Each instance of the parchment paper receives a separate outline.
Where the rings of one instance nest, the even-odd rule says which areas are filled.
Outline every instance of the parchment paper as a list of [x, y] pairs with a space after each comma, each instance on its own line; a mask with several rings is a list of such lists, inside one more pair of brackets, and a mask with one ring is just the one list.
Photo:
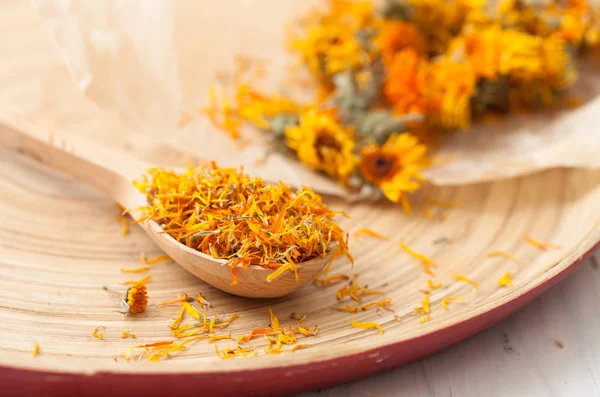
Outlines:
[[[306, 184], [321, 192], [342, 196], [346, 194], [343, 189], [327, 178], [312, 172], [288, 157], [275, 153], [260, 161], [269, 145], [258, 131], [245, 132], [247, 145], [236, 144], [200, 115], [182, 129], [176, 125], [185, 111], [195, 113], [197, 108], [207, 103], [207, 90], [220, 72], [233, 69], [235, 54], [249, 55], [265, 62], [267, 78], [257, 83], [267, 91], [280, 91], [284, 87], [292, 59], [284, 48], [286, 24], [303, 15], [320, 1], [268, 0], [178, 0], [102, 0], [32, 0], [57, 48], [82, 92], [105, 109], [107, 115], [118, 115], [141, 145], [169, 145], [184, 153], [190, 153], [204, 159], [216, 159], [221, 166], [244, 166], [247, 172], [263, 176], [268, 180], [280, 180], [295, 185]], [[477, 126], [468, 131], [447, 134], [438, 154], [453, 159], [427, 171], [427, 176], [433, 183], [441, 185], [470, 183], [511, 177], [553, 167], [579, 167], [600, 168], [600, 78], [594, 75], [593, 66], [580, 79], [578, 91], [582, 91], [587, 101], [579, 107], [565, 111], [513, 117], [496, 123]]]

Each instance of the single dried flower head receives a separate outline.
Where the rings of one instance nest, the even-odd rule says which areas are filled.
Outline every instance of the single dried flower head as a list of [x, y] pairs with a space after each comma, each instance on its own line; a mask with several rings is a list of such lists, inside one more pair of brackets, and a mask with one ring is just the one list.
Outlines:
[[416, 113], [425, 114], [427, 107], [427, 102], [425, 95], [427, 83], [424, 74], [422, 73], [423, 67], [427, 64], [426, 60], [420, 58], [417, 52], [412, 48], [407, 48], [396, 53], [390, 63], [384, 83], [384, 93], [392, 108], [396, 114]]
[[406, 48], [412, 48], [417, 54], [422, 55], [427, 53], [425, 40], [414, 24], [402, 21], [391, 20], [384, 23], [382, 27], [378, 42], [384, 61], [390, 60], [396, 52]]
[[128, 306], [131, 313], [135, 314], [143, 312], [146, 308], [149, 298], [147, 293], [147, 289], [145, 284], [141, 282], [134, 282], [127, 291], [126, 302]]
[[474, 72], [472, 64], [468, 62], [456, 61], [449, 56], [445, 56], [438, 59], [431, 64], [427, 73], [429, 85], [428, 89], [431, 102], [433, 104], [430, 110], [430, 117], [443, 128], [448, 129], [461, 128], [465, 129], [470, 126], [472, 113], [471, 110], [471, 98], [474, 93], [477, 81]]
[[410, 134], [405, 133], [401, 134], [392, 134], [382, 147], [374, 143], [364, 147], [361, 151], [361, 159], [359, 165], [361, 176], [368, 182], [381, 188], [388, 199], [395, 202], [401, 202], [407, 193], [417, 191], [423, 178], [419, 175], [419, 170], [426, 167], [429, 161], [426, 155], [426, 146], [420, 143], [418, 139]]
[[323, 13], [319, 12], [313, 14], [312, 18], [305, 20], [301, 34], [293, 40], [292, 47], [300, 56], [312, 74], [321, 82], [328, 83], [333, 75], [342, 71], [356, 69], [368, 63], [369, 57], [365, 57], [365, 49], [358, 37], [360, 32], [366, 29], [373, 29], [380, 23], [381, 19], [375, 17], [373, 11], [373, 5], [371, 1], [331, 0], [329, 10]]
[[472, 66], [474, 74], [479, 78], [485, 78], [491, 80], [497, 78], [499, 64], [502, 51], [502, 43], [501, 38], [502, 34], [502, 30], [497, 24], [483, 29], [475, 29], [477, 28], [466, 29], [462, 36], [457, 37], [450, 45], [450, 54], [461, 54], [468, 59]]
[[353, 138], [354, 132], [351, 128], [343, 127], [331, 112], [312, 109], [301, 115], [299, 125], [286, 128], [285, 133], [286, 143], [289, 148], [297, 152], [298, 158], [312, 169], [322, 171], [340, 181], [345, 182], [355, 170], [356, 160], [353, 150], [355, 146], [355, 142]]
[[459, 31], [469, 9], [470, 4], [466, 1], [426, 0], [409, 0], [408, 3], [412, 6], [411, 15], [411, 20], [425, 36], [428, 47], [434, 54], [440, 54], [444, 52], [448, 43], [452, 38], [455, 33]]
[[309, 28], [305, 37], [295, 40], [292, 45], [295, 51], [299, 53], [302, 59], [306, 64], [311, 72], [318, 80], [325, 81], [329, 79], [332, 75], [346, 69], [351, 69], [357, 67], [362, 64], [362, 48], [355, 38], [352, 30], [340, 24], [323, 24]]

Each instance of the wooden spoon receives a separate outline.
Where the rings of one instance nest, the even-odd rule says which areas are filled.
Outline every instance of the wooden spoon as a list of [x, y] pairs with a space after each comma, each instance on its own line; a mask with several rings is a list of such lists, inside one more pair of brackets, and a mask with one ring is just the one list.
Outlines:
[[[45, 127], [31, 123], [18, 111], [1, 110], [0, 115], [0, 145], [34, 159], [48, 166], [66, 173], [101, 190], [125, 208], [134, 209], [147, 204], [146, 197], [133, 186], [132, 181], [149, 169], [150, 164], [135, 159], [129, 154], [76, 138], [62, 139]], [[166, 233], [158, 234], [163, 230], [154, 220], [139, 224], [162, 250], [181, 266], [201, 279], [217, 288], [235, 295], [257, 298], [266, 298], [283, 296], [311, 281], [325, 267], [331, 256], [331, 252], [325, 258], [317, 258], [298, 264], [299, 281], [295, 281], [294, 274], [287, 272], [268, 283], [265, 279], [273, 270], [258, 266], [250, 266], [246, 268], [238, 268], [238, 283], [233, 286], [229, 285], [232, 279], [230, 270], [224, 259], [217, 259], [188, 247], [178, 242]]]

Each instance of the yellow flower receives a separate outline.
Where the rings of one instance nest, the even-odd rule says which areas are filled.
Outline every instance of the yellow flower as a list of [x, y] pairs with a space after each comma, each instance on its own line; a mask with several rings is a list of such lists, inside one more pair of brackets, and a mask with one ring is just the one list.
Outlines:
[[362, 64], [362, 49], [360, 45], [356, 40], [352, 31], [341, 25], [319, 25], [310, 28], [305, 38], [293, 41], [292, 48], [299, 53], [313, 75], [320, 80], [325, 80], [330, 76], [341, 71], [348, 69], [352, 69]]
[[492, 80], [498, 75], [499, 60], [501, 53], [501, 43], [502, 29], [497, 26], [490, 26], [490, 27], [479, 29], [474, 28], [466, 30], [463, 35], [455, 39], [451, 45], [451, 54], [459, 54], [462, 52], [471, 64], [473, 69], [473, 73], [478, 77], [486, 78]]
[[502, 47], [502, 52], [499, 65], [499, 72], [504, 75], [509, 75], [518, 80], [527, 81], [531, 81], [542, 75], [544, 66], [543, 63], [542, 52], [543, 38], [514, 30], [510, 29], [504, 31], [501, 41]]
[[285, 133], [286, 143], [289, 148], [295, 151], [300, 160], [314, 170], [322, 171], [343, 183], [349, 178], [354, 171], [356, 163], [356, 159], [353, 151], [355, 144], [353, 137], [354, 133], [352, 129], [341, 126], [333, 115], [329, 112], [312, 109], [302, 114], [298, 125], [286, 128]]
[[402, 202], [407, 205], [406, 194], [418, 190], [423, 179], [420, 174], [420, 170], [428, 165], [429, 161], [426, 156], [426, 146], [420, 143], [417, 138], [407, 133], [401, 134], [392, 134], [383, 146], [372, 144], [365, 147], [361, 150], [361, 157], [359, 165], [359, 169], [362, 176], [366, 181], [381, 188], [385, 196], [393, 202]]
[[424, 93], [426, 89], [426, 81], [422, 71], [427, 62], [419, 57], [414, 48], [407, 48], [395, 54], [388, 68], [387, 75], [384, 84], [384, 92], [393, 109], [396, 114], [416, 113], [425, 114], [428, 106]]
[[549, 37], [543, 41], [542, 48], [542, 56], [544, 68], [542, 78], [543, 82], [547, 84], [550, 88], [558, 90], [565, 90], [574, 84], [577, 79], [578, 75], [577, 71], [569, 57], [565, 42], [561, 38], [555, 37]]
[[300, 54], [302, 60], [317, 79], [323, 83], [328, 82], [331, 76], [343, 70], [355, 69], [370, 61], [368, 54], [357, 38], [357, 32], [368, 27], [374, 27], [381, 21], [373, 16], [373, 6], [371, 1], [365, 1], [357, 2], [345, 0], [331, 0], [329, 12], [313, 15], [305, 24], [301, 38], [297, 38], [292, 41], [292, 49]]
[[514, 30], [506, 30], [502, 36], [502, 50], [499, 67], [499, 72], [509, 76], [519, 82], [526, 84], [538, 83], [551, 89], [563, 90], [571, 86], [577, 80], [577, 72], [568, 55], [566, 45], [563, 39], [555, 35], [545, 38], [528, 34]]
[[314, 13], [304, 21], [301, 34], [293, 38], [291, 48], [299, 53], [302, 60], [311, 72], [323, 86], [330, 84], [330, 77], [339, 72], [352, 69], [357, 69], [371, 61], [373, 55], [369, 48], [363, 48], [363, 43], [357, 38], [359, 31], [374, 30], [381, 24], [381, 19], [376, 17], [373, 12], [373, 4], [370, 0], [363, 1], [331, 0], [329, 10], [324, 13]]
[[127, 298], [126, 302], [128, 306], [131, 313], [135, 314], [143, 312], [145, 310], [148, 303], [148, 298], [147, 289], [144, 283], [140, 282], [134, 282], [127, 291]]
[[444, 128], [448, 129], [461, 128], [465, 129], [470, 126], [471, 118], [471, 98], [474, 92], [476, 84], [476, 77], [474, 73], [472, 65], [468, 62], [457, 62], [449, 57], [444, 57], [439, 59], [431, 65], [428, 71], [429, 94], [433, 109], [430, 109], [430, 117], [438, 123]]
[[373, 2], [370, 0], [357, 1], [351, 0], [330, 0], [331, 6], [331, 16], [341, 22], [345, 22], [357, 29], [366, 27], [374, 23], [375, 20], [373, 12]]
[[572, 13], [566, 13], [562, 18], [560, 26], [560, 34], [562, 38], [566, 41], [570, 43], [577, 44], [581, 43], [584, 37], [586, 30], [586, 24], [580, 15], [575, 15]]
[[426, 44], [424, 38], [415, 25], [410, 23], [399, 21], [390, 20], [385, 22], [382, 27], [378, 42], [384, 61], [390, 61], [396, 52], [405, 48], [412, 48], [417, 54], [422, 55], [426, 54]]
[[412, 7], [411, 22], [415, 23], [421, 32], [425, 34], [429, 49], [436, 54], [444, 53], [447, 45], [455, 34], [459, 31], [466, 14], [469, 9], [468, 4], [463, 4], [463, 2], [442, 0], [408, 0]]

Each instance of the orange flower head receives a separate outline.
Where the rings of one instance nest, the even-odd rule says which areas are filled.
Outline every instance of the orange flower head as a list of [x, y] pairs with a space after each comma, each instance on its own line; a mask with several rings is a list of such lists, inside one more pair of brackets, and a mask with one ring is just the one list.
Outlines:
[[427, 107], [427, 99], [425, 98], [426, 84], [422, 71], [427, 62], [426, 60], [420, 58], [414, 48], [407, 48], [395, 54], [390, 63], [387, 76], [384, 85], [384, 92], [386, 97], [396, 114], [417, 113], [424, 114]]
[[412, 48], [417, 54], [422, 55], [426, 54], [426, 43], [424, 38], [415, 25], [410, 23], [399, 21], [387, 21], [382, 27], [379, 44], [384, 60], [390, 60], [396, 52], [406, 48]]
[[364, 147], [361, 151], [361, 159], [359, 165], [360, 175], [368, 182], [379, 187], [387, 198], [393, 202], [401, 202], [408, 212], [409, 208], [406, 194], [418, 190], [423, 179], [419, 171], [430, 163], [426, 155], [426, 146], [419, 142], [418, 138], [408, 133], [402, 134], [392, 134], [382, 147], [374, 143]]
[[356, 160], [353, 151], [355, 145], [353, 129], [345, 127], [339, 123], [335, 116], [329, 112], [313, 109], [301, 114], [299, 125], [286, 128], [285, 133], [287, 146], [296, 152], [299, 159], [312, 169], [322, 171], [335, 178], [341, 183], [345, 183], [354, 171]]
[[146, 308], [149, 298], [147, 293], [147, 289], [145, 284], [141, 282], [134, 282], [131, 286], [127, 291], [127, 304], [131, 313], [135, 314], [143, 312]]
[[361, 151], [361, 160], [359, 165], [360, 173], [367, 182], [380, 187], [383, 183], [391, 180], [402, 171], [403, 168], [412, 164], [420, 164], [425, 165], [425, 161], [426, 146], [419, 143], [417, 138], [409, 134], [403, 134], [399, 135], [393, 134], [382, 147], [374, 143], [364, 147]]

